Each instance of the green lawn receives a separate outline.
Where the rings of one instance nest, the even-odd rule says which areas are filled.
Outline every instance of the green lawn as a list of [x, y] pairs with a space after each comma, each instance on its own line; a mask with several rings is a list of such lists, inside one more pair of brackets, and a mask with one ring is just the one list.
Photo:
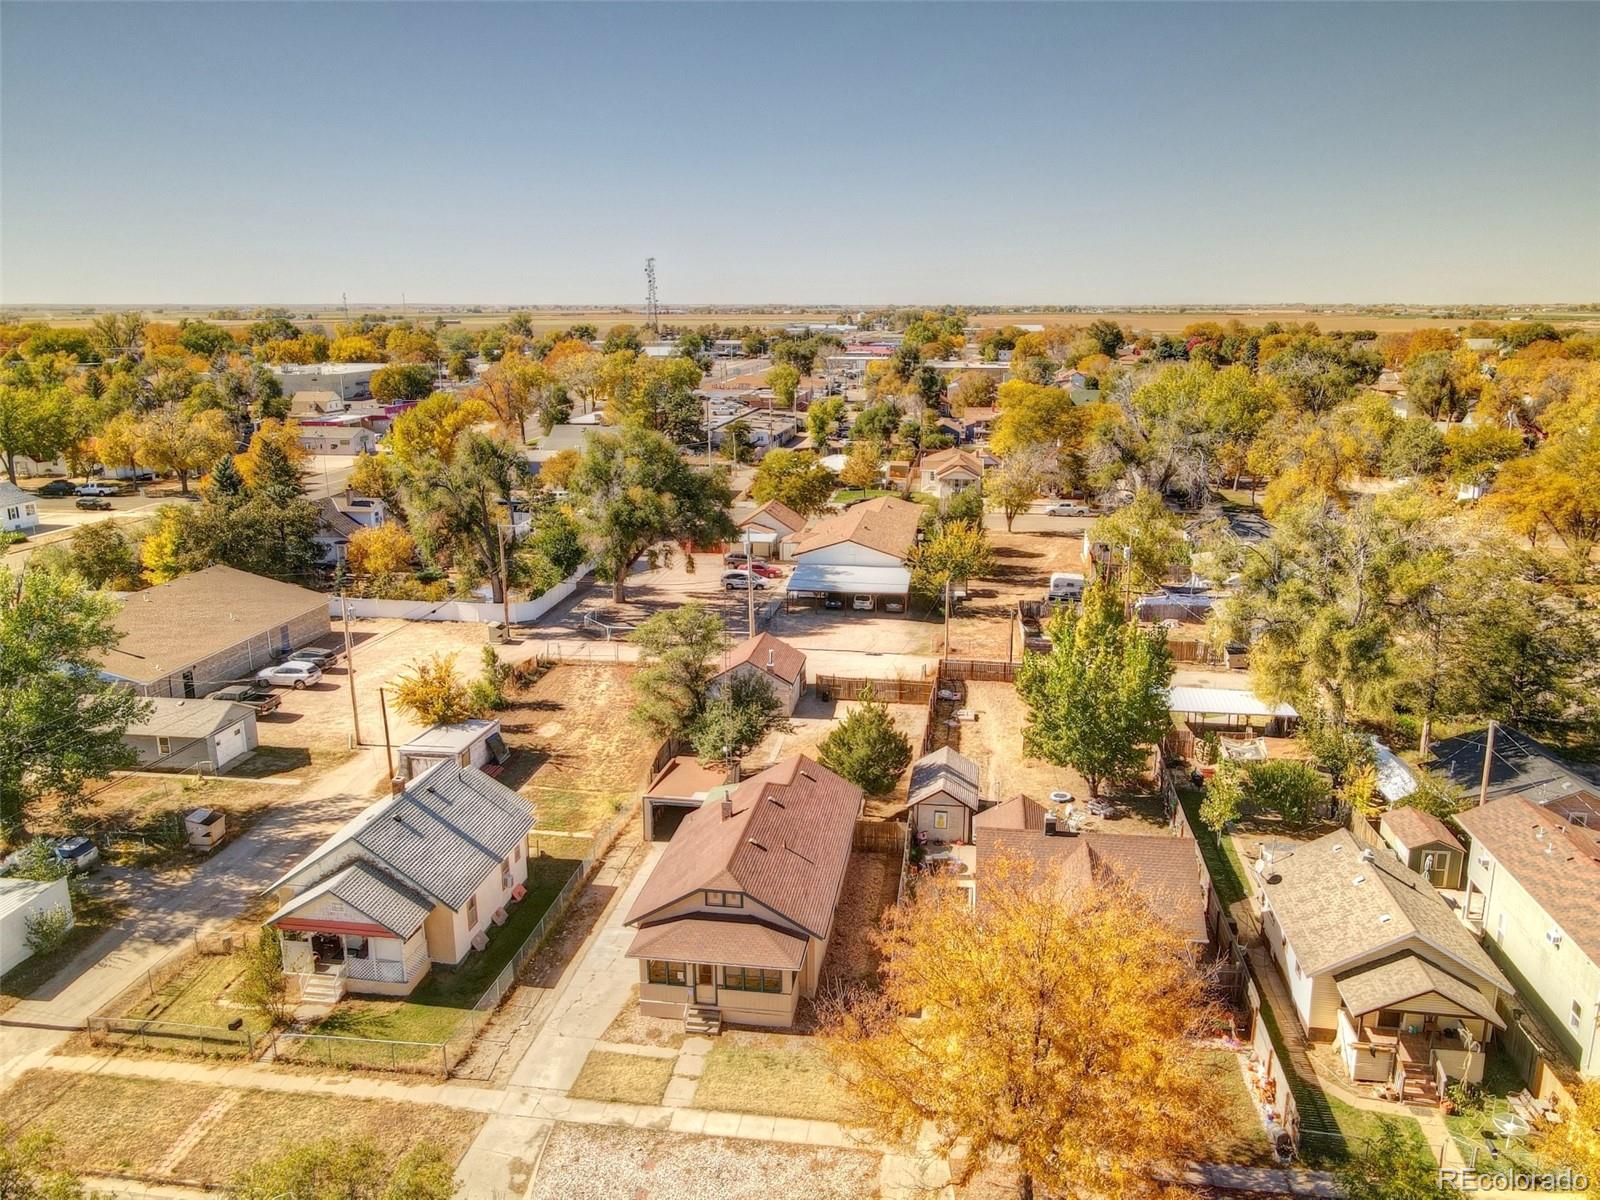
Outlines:
[[537, 832], [543, 830], [566, 832], [590, 832], [601, 828], [613, 820], [630, 799], [630, 793], [621, 790], [609, 793], [534, 785], [520, 789], [535, 806], [537, 815]]
[[830, 498], [830, 503], [839, 506], [843, 506], [866, 500], [885, 496], [898, 497], [900, 493], [894, 490], [875, 488], [862, 489], [858, 488], [850, 488], [837, 490]]
[[1216, 1113], [1209, 1114], [1205, 1123], [1207, 1147], [1204, 1162], [1274, 1166], [1278, 1162], [1266, 1135], [1258, 1109], [1246, 1086], [1240, 1067], [1239, 1055], [1226, 1050], [1214, 1050], [1205, 1052], [1204, 1061], [1225, 1102]]
[[821, 1047], [804, 1039], [778, 1039], [749, 1034], [750, 1040], [734, 1040], [734, 1035], [723, 1035], [706, 1058], [704, 1072], [695, 1093], [694, 1108], [818, 1120], [849, 1121], [851, 1116], [847, 1099]]
[[503, 926], [489, 928], [487, 949], [472, 954], [457, 968], [434, 967], [415, 991], [404, 999], [349, 999], [342, 1001], [313, 1029], [313, 1033], [416, 1042], [443, 1042], [456, 1033], [470, 1009], [516, 953], [576, 869], [589, 844], [586, 839], [549, 839], [543, 844], [544, 856], [530, 857], [526, 898], [509, 910], [509, 918]]
[[1230, 839], [1220, 839], [1200, 822], [1199, 810], [1204, 794], [1201, 789], [1190, 787], [1179, 787], [1179, 797], [1190, 825], [1193, 830], [1219, 898], [1225, 906], [1247, 899], [1249, 893], [1244, 883], [1247, 876]]
[[254, 1032], [263, 1032], [268, 1023], [258, 1014], [233, 998], [232, 990], [243, 976], [243, 962], [236, 955], [196, 955], [176, 975], [161, 986], [154, 995], [141, 996], [132, 1001], [120, 1015], [136, 1019], [150, 1019], [197, 1026], [226, 1026], [235, 1020], [244, 1020], [244, 1027]]
[[1516, 1066], [1498, 1045], [1493, 1044], [1485, 1064], [1482, 1099], [1474, 1106], [1444, 1118], [1444, 1123], [1467, 1161], [1471, 1163], [1475, 1151], [1480, 1162], [1489, 1161], [1491, 1140], [1509, 1165], [1532, 1171], [1554, 1170], [1555, 1164], [1546, 1160], [1522, 1138], [1508, 1147], [1505, 1138], [1494, 1131], [1492, 1124], [1493, 1117], [1510, 1109], [1505, 1098], [1519, 1093], [1527, 1086]]

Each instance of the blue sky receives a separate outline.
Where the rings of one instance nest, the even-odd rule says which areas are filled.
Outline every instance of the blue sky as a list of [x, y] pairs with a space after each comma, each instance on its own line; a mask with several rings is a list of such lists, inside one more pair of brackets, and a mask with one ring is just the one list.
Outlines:
[[1600, 299], [1600, 4], [644, 4], [6, 4], [0, 18], [0, 301], [45, 302], [369, 302], [637, 303], [645, 256], [657, 256], [664, 302], [1153, 303], [1307, 301], [1515, 301]]

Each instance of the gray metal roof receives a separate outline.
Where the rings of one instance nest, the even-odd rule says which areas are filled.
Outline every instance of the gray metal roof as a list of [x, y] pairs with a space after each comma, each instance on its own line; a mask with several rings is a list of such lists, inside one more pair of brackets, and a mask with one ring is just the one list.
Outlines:
[[786, 584], [789, 593], [812, 592], [859, 593], [881, 595], [904, 595], [910, 591], [910, 571], [901, 567], [882, 567], [833, 564], [798, 564]]
[[947, 746], [924, 756], [913, 763], [909, 791], [909, 803], [915, 805], [943, 792], [975, 811], [980, 803], [980, 775], [978, 764]]
[[254, 716], [254, 710], [248, 706], [232, 702], [202, 698], [192, 699], [151, 698], [151, 712], [144, 719], [131, 722], [126, 732], [128, 736], [197, 739], [204, 738]]
[[317, 864], [335, 849], [353, 841], [374, 862], [405, 884], [453, 910], [460, 910], [479, 885], [522, 841], [535, 822], [532, 803], [476, 768], [461, 768], [446, 759], [415, 778], [403, 794], [375, 802], [273, 885], [273, 890], [315, 876]]
[[330, 894], [402, 938], [409, 938], [423, 923], [433, 906], [428, 900], [367, 863], [357, 862], [290, 900], [267, 923], [298, 911], [317, 898]]

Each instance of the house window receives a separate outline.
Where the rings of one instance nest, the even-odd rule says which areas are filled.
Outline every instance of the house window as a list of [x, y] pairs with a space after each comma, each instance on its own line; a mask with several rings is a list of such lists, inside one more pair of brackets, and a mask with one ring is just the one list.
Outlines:
[[934, 814], [934, 828], [942, 830], [948, 828], [949, 822], [949, 814], [944, 810], [936, 810]]
[[7, 508], [7, 519], [13, 521], [19, 518], [19, 509], [15, 507]]
[[781, 994], [783, 990], [783, 972], [778, 970], [726, 967], [723, 972], [723, 987], [727, 990]]
[[368, 939], [364, 937], [346, 936], [345, 941], [345, 952], [347, 958], [364, 959], [368, 957], [369, 951]]
[[674, 986], [687, 986], [687, 972], [685, 963], [654, 960], [647, 960], [647, 978], [650, 983]]
[[1382, 1009], [1377, 1014], [1374, 1024], [1375, 1028], [1388, 1030], [1397, 1029], [1401, 1027], [1402, 1013], [1398, 1010]]
[[169, 738], [157, 736], [157, 746], [158, 754], [162, 756], [168, 756], [171, 752], [171, 742]]
[[519, 844], [514, 847], [512, 857], [512, 862], [520, 862], [522, 857], [522, 846]]
[[1582, 1015], [1582, 1006], [1579, 1001], [1575, 1000], [1571, 1004], [1569, 1014], [1569, 1026], [1572, 1030], [1577, 1031], [1581, 1029]]
[[742, 908], [742, 894], [737, 892], [717, 891], [707, 891], [706, 896], [706, 902], [708, 906], [719, 907]]
[[472, 896], [468, 902], [466, 912], [467, 922], [470, 929], [478, 924], [479, 911], [476, 897]]
[[511, 859], [507, 858], [502, 862], [501, 869], [501, 880], [502, 888], [509, 890], [512, 885]]

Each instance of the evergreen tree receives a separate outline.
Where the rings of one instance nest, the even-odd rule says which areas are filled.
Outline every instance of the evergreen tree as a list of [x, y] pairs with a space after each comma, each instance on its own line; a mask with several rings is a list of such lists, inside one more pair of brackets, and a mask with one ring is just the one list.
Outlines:
[[819, 762], [859, 787], [869, 796], [883, 795], [893, 790], [912, 757], [910, 740], [896, 728], [885, 704], [876, 700], [873, 690], [869, 686], [862, 689], [857, 706], [828, 734], [819, 747]]
[[210, 475], [207, 495], [210, 499], [218, 501], [241, 497], [246, 489], [243, 477], [238, 470], [233, 455], [230, 453], [223, 456], [217, 463]]

